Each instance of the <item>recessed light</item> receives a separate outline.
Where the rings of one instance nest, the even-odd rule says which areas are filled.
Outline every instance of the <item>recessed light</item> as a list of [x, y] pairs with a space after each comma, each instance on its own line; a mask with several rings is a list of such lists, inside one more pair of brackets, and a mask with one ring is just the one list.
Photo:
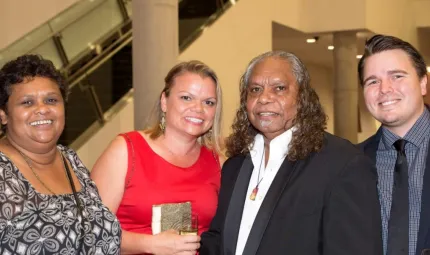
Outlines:
[[316, 38], [309, 38], [305, 40], [307, 41], [305, 42], [310, 43], [315, 43], [316, 42]]
[[328, 48], [328, 50], [334, 50], [334, 46], [332, 45], [330, 45], [326, 48]]
[[357, 59], [361, 59], [362, 57], [362, 55], [357, 55], [356, 57]]
[[429, 72], [430, 74], [430, 66], [427, 66], [427, 72]]

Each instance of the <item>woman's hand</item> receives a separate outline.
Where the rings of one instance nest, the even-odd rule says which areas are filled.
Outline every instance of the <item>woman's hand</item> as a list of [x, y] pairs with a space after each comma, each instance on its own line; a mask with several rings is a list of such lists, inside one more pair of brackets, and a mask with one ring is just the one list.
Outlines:
[[200, 247], [200, 236], [185, 235], [183, 236], [179, 235], [177, 231], [173, 230], [168, 230], [153, 236], [151, 242], [151, 253], [155, 255], [195, 255], [197, 251]]

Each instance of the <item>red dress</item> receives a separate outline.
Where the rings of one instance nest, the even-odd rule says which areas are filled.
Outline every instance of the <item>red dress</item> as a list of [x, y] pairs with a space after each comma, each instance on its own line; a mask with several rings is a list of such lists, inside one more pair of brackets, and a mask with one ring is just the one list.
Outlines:
[[[152, 234], [151, 224], [152, 216], [152, 204], [174, 203], [190, 201], [192, 206], [192, 211], [198, 215], [199, 219], [199, 235], [208, 229], [217, 207], [219, 187], [220, 187], [220, 166], [212, 151], [203, 146], [201, 148], [200, 155], [196, 162], [191, 166], [187, 168], [178, 167], [168, 162], [153, 151], [144, 138], [138, 131], [126, 133], [133, 145], [133, 149], [124, 134], [120, 134], [127, 140], [128, 156], [128, 169], [126, 179], [126, 188], [121, 202], [117, 211], [117, 216], [121, 224], [122, 229], [133, 232], [148, 234]], [[134, 172], [131, 170], [133, 161], [132, 152], [134, 148], [135, 158], [135, 168]]]

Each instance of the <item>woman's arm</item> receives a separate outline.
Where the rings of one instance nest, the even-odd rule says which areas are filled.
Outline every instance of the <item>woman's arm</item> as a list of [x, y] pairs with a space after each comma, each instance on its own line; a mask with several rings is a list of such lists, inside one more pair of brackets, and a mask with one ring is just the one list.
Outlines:
[[[123, 137], [118, 136], [112, 142], [97, 161], [93, 168], [91, 175], [97, 186], [103, 203], [113, 212], [116, 213], [124, 194], [125, 184], [125, 180], [128, 168], [128, 158], [127, 143]], [[163, 255], [174, 254], [182, 251], [181, 255], [194, 255], [199, 247], [200, 236], [179, 236], [176, 231], [172, 230], [166, 231], [154, 236], [152, 235], [135, 233], [123, 230], [121, 248], [121, 254], [137, 254], [146, 253]]]
[[128, 162], [127, 144], [124, 138], [120, 136], [117, 136], [99, 158], [95, 164], [91, 172], [91, 177], [96, 184], [100, 195], [103, 202], [115, 215], [121, 202], [124, 193], [125, 185], [125, 179], [127, 174]]
[[127, 231], [123, 231], [122, 237], [121, 250], [121, 254], [136, 254], [145, 253], [161, 255], [166, 255], [177, 254], [180, 252], [181, 255], [195, 255], [197, 250], [200, 246], [200, 236], [179, 236], [175, 230], [169, 230], [153, 236], [145, 234], [140, 234]]

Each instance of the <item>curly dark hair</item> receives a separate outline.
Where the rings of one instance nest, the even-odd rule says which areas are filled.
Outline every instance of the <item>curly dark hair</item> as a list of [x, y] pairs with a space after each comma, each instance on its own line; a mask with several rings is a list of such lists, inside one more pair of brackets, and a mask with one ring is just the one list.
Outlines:
[[298, 87], [297, 108], [297, 113], [293, 121], [293, 125], [295, 129], [292, 140], [289, 146], [289, 151], [287, 157], [290, 161], [295, 161], [307, 157], [310, 153], [319, 151], [322, 147], [324, 139], [324, 131], [326, 127], [327, 117], [321, 105], [317, 94], [311, 86], [309, 73], [303, 63], [294, 54], [282, 51], [271, 51], [258, 56], [251, 61], [248, 66], [240, 81], [240, 106], [236, 114], [234, 122], [232, 126], [233, 132], [227, 139], [226, 145], [227, 149], [227, 156], [231, 157], [236, 155], [248, 153], [254, 141], [255, 137], [259, 132], [250, 122], [247, 116], [246, 106], [248, 86], [249, 79], [255, 66], [264, 59], [269, 58], [278, 58], [288, 62], [291, 66]]
[[[68, 92], [69, 92], [67, 83], [62, 75], [55, 67], [52, 61], [45, 59], [39, 55], [29, 55], [31, 54], [21, 56], [14, 60], [7, 62], [0, 70], [0, 109], [4, 110], [7, 114], [7, 103], [12, 92], [11, 88], [14, 85], [22, 83], [37, 77], [41, 77], [50, 79], [58, 85], [62, 96], [65, 102], [67, 101]], [[7, 126], [2, 125], [1, 129], [4, 133]]]

